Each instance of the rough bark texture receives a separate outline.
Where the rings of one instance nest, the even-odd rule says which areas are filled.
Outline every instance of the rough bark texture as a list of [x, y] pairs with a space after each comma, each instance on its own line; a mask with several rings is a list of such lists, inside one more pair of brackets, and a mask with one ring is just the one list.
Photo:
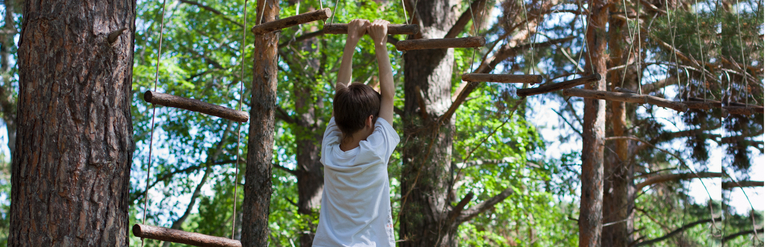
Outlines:
[[[128, 208], [129, 174], [133, 148], [131, 115], [130, 117], [135, 1], [64, 1], [50, 2], [26, 1], [19, 50], [19, 96], [17, 144], [12, 165], [12, 202], [10, 214], [9, 246], [128, 246]], [[128, 28], [113, 44], [107, 41], [108, 33], [123, 28]]]
[[[451, 104], [451, 80], [454, 49], [439, 49], [435, 50], [418, 50], [405, 53], [405, 102], [403, 120], [405, 137], [399, 146], [402, 152], [403, 164], [401, 181], [402, 201], [399, 235], [403, 241], [400, 246], [456, 246], [458, 242], [456, 238], [457, 221], [451, 221], [448, 216], [451, 208], [448, 199], [449, 178], [453, 167], [448, 165], [451, 160], [452, 138], [454, 127], [453, 120], [448, 119], [440, 126], [432, 127], [419, 116], [416, 87], [421, 88], [431, 120], [446, 112]], [[451, 7], [458, 3], [453, 0], [442, 0], [438, 1], [420, 1], [417, 5], [417, 14], [423, 24], [422, 34], [424, 38], [439, 38], [444, 36], [456, 20], [456, 15]]]
[[504, 74], [499, 74], [477, 73], [470, 73], [466, 74], [463, 74], [461, 79], [465, 81], [491, 82], [512, 83], [527, 83], [534, 84], [543, 82], [543, 77], [540, 75], [526, 75]]
[[[267, 246], [269, 234], [268, 221], [269, 207], [272, 191], [272, 163], [274, 136], [274, 118], [276, 98], [278, 33], [268, 33], [257, 35], [254, 42], [254, 61], [251, 104], [249, 136], [244, 192], [242, 228], [242, 239], [243, 246]], [[279, 4], [277, 0], [258, 1], [257, 7], [258, 13], [256, 18], [265, 22], [276, 20], [279, 12]]]
[[[605, 101], [596, 99], [584, 99], [583, 143], [582, 154], [581, 192], [579, 221], [579, 246], [600, 246], [602, 223], [604, 143], [605, 131]], [[593, 0], [588, 3], [590, 12], [590, 16], [586, 35], [588, 48], [587, 50], [585, 71], [600, 74], [603, 79], [585, 84], [585, 89], [606, 91], [605, 75], [607, 71], [606, 64], [607, 59], [606, 46], [606, 25], [608, 17], [608, 0]]]
[[[619, 139], [608, 143], [610, 149], [616, 153], [610, 152], [606, 156], [604, 167], [603, 218], [604, 223], [616, 222], [626, 220], [621, 223], [614, 224], [603, 228], [601, 242], [603, 246], [626, 247], [633, 241], [630, 235], [633, 229], [634, 196], [635, 192], [633, 177], [634, 174], [632, 160], [629, 156], [629, 139]], [[609, 38], [610, 66], [633, 63], [636, 56], [629, 56], [630, 51], [624, 52], [626, 28], [624, 20], [610, 18], [608, 34]], [[627, 120], [626, 102], [611, 101], [607, 103], [610, 107], [609, 136], [626, 136], [628, 131], [626, 124]], [[627, 69], [626, 78], [622, 77], [624, 70], [615, 70], [608, 73], [608, 78], [611, 83], [611, 91], [616, 91], [616, 87], [625, 87], [629, 89], [636, 87], [635, 69], [631, 65]], [[619, 12], [618, 6], [612, 4], [610, 11]], [[631, 39], [626, 41], [633, 42]]]

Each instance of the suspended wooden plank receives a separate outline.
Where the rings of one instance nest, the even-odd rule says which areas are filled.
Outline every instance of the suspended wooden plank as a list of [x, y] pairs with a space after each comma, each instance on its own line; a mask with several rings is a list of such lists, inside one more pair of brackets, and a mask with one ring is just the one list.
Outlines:
[[476, 82], [489, 82], [512, 83], [532, 83], [530, 84], [540, 83], [543, 81], [543, 77], [540, 75], [526, 75], [504, 74], [498, 74], [476, 73], [470, 73], [461, 75], [461, 79], [465, 81]]
[[274, 31], [293, 26], [310, 22], [318, 20], [324, 20], [331, 16], [331, 10], [327, 8], [322, 9], [304, 13], [286, 18], [264, 23], [254, 26], [251, 30], [254, 34], [258, 35]]
[[518, 89], [515, 93], [519, 96], [526, 96], [540, 94], [559, 90], [574, 87], [592, 81], [596, 81], [601, 80], [600, 74], [594, 74], [586, 76], [580, 78], [553, 84], [545, 85], [540, 86], [535, 88], [522, 89]]
[[[419, 33], [419, 27], [416, 25], [394, 24], [388, 24], [388, 28], [387, 33], [390, 34], [404, 34], [413, 35]], [[325, 24], [324, 29], [324, 33], [329, 34], [347, 34], [348, 30], [348, 24]]]
[[726, 106], [722, 108], [729, 114], [744, 115], [763, 114], [763, 109], [762, 107], [752, 106]]
[[469, 37], [465, 38], [456, 38], [434, 39], [419, 39], [403, 40], [396, 43], [396, 48], [400, 51], [413, 50], [434, 49], [457, 48], [464, 48], [479, 47], [485, 45], [485, 38], [481, 37]]
[[197, 233], [192, 233], [179, 230], [152, 226], [140, 224], [136, 224], [132, 227], [132, 231], [135, 237], [152, 239], [196, 246], [211, 247], [241, 247], [242, 245], [240, 241], [235, 240], [222, 237], [211, 236]]
[[644, 95], [638, 94], [617, 92], [601, 91], [580, 89], [570, 88], [563, 91], [563, 96], [570, 96], [608, 100], [612, 101], [636, 103], [646, 104], [650, 104], [675, 110], [681, 112], [687, 111], [687, 106], [681, 102], [672, 101], [666, 99], [648, 95]]
[[249, 120], [249, 116], [246, 112], [232, 109], [204, 102], [199, 100], [186, 98], [167, 94], [150, 91], [146, 91], [144, 95], [144, 100], [150, 103], [170, 107], [179, 108], [202, 113], [219, 117], [239, 122], [246, 122]]

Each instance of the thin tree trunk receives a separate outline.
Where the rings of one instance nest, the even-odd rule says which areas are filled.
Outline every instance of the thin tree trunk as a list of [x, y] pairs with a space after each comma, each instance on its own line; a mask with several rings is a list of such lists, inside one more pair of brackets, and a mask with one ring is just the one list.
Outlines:
[[[583, 142], [582, 156], [581, 191], [579, 222], [579, 246], [600, 246], [602, 223], [604, 142], [605, 132], [605, 100], [584, 99]], [[606, 62], [608, 58], [606, 52], [606, 25], [608, 17], [608, 0], [594, 0], [589, 2], [590, 17], [588, 23], [588, 29], [586, 35], [588, 48], [585, 56], [587, 63], [584, 71], [601, 74], [601, 80], [585, 84], [585, 89], [600, 90], [606, 90]]]
[[[631, 243], [630, 233], [633, 227], [632, 214], [634, 206], [633, 196], [634, 192], [633, 183], [633, 165], [629, 156], [629, 140], [621, 139], [608, 143], [610, 149], [615, 151], [607, 153], [604, 168], [605, 173], [603, 197], [603, 223], [619, 222], [624, 221], [621, 223], [613, 224], [603, 228], [601, 239], [603, 246], [626, 247]], [[635, 40], [625, 40], [626, 28], [624, 20], [610, 17], [608, 34], [609, 38], [609, 51], [612, 58], [611, 66], [630, 64], [636, 60], [635, 56], [630, 56], [630, 52], [624, 53], [622, 48], [628, 44], [624, 41], [631, 42]], [[626, 102], [610, 101], [610, 121], [609, 136], [626, 136], [626, 121], [627, 117]], [[612, 71], [608, 74], [612, 92], [617, 87], [632, 89], [636, 86], [635, 68], [631, 66], [627, 68], [627, 75], [623, 79], [624, 70], [620, 69]], [[611, 5], [609, 9], [613, 12], [619, 12], [619, 6]]]
[[8, 145], [11, 155], [11, 162], [13, 159], [12, 155], [15, 151], [16, 131], [16, 103], [14, 98], [12, 97], [13, 93], [11, 68], [11, 55], [12, 47], [15, 46], [14, 37], [17, 32], [13, 15], [15, 11], [15, 6], [16, 2], [13, 0], [5, 0], [4, 4], [5, 8], [5, 14], [4, 19], [5, 25], [2, 30], [4, 34], [0, 34], [0, 71], [3, 83], [0, 87], [0, 110], [2, 113], [2, 118], [5, 123], [8, 137]]
[[[274, 136], [274, 118], [276, 98], [277, 76], [277, 54], [279, 34], [272, 32], [256, 36], [254, 44], [254, 61], [249, 135], [246, 172], [245, 177], [244, 200], [242, 206], [242, 246], [267, 246], [269, 234], [268, 221], [269, 207], [272, 191], [272, 163]], [[277, 0], [258, 1], [257, 7], [258, 13], [256, 18], [265, 22], [276, 20], [279, 13], [279, 4]]]
[[[12, 199], [10, 214], [9, 246], [128, 246], [128, 198], [130, 170], [133, 147], [131, 118], [130, 114], [135, 6], [135, 1], [97, 1], [86, 4], [75, 1], [48, 2], [26, 1], [19, 50], [19, 76], [18, 141], [12, 165]], [[109, 33], [127, 27], [112, 44], [106, 40]]]
[[[405, 102], [403, 119], [405, 140], [400, 146], [403, 158], [403, 165], [401, 179], [402, 207], [399, 215], [400, 219], [399, 235], [404, 241], [401, 246], [457, 246], [456, 232], [458, 223], [449, 219], [448, 196], [449, 179], [452, 171], [452, 166], [446, 165], [451, 163], [452, 140], [454, 121], [449, 119], [435, 129], [420, 117], [416, 91], [417, 86], [421, 89], [430, 119], [436, 119], [447, 110], [451, 103], [451, 79], [454, 56], [453, 49], [407, 51], [404, 56], [405, 63], [404, 80]], [[417, 14], [421, 19], [424, 28], [420, 31], [424, 38], [440, 38], [445, 35], [458, 16], [451, 9], [457, 2], [450, 0], [418, 1]]]
[[[298, 213], [307, 216], [311, 219], [318, 216], [323, 190], [323, 176], [322, 165], [320, 161], [321, 143], [324, 129], [320, 128], [320, 118], [319, 110], [324, 107], [316, 107], [324, 103], [320, 96], [314, 101], [313, 83], [318, 75], [322, 75], [324, 70], [324, 59], [314, 56], [305, 62], [318, 72], [313, 76], [314, 80], [301, 81], [295, 84], [294, 94], [298, 128], [296, 135], [297, 152], [296, 156], [297, 166], [295, 173], [297, 178], [298, 194]], [[311, 247], [316, 227], [309, 219], [305, 229], [300, 236], [300, 246]], [[319, 50], [313, 47], [319, 47], [316, 38], [305, 40], [300, 46], [300, 50], [316, 54]]]

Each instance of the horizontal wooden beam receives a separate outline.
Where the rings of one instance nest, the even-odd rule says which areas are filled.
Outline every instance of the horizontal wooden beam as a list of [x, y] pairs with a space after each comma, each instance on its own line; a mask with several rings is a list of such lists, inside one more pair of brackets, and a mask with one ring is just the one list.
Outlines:
[[479, 47], [485, 45], [485, 38], [481, 37], [468, 37], [466, 38], [456, 38], [434, 39], [416, 39], [404, 40], [397, 42], [396, 46], [397, 50], [401, 51], [412, 50], [434, 49], [457, 48], [464, 48]]
[[135, 237], [152, 239], [171, 242], [191, 245], [195, 246], [214, 247], [240, 247], [242, 246], [240, 241], [235, 240], [222, 237], [211, 236], [197, 233], [192, 233], [179, 230], [145, 225], [140, 224], [136, 224], [132, 227], [132, 231]]
[[563, 96], [570, 96], [608, 100], [612, 101], [636, 103], [649, 104], [672, 109], [681, 112], [687, 111], [687, 106], [681, 102], [673, 101], [653, 96], [629, 93], [602, 91], [580, 89], [570, 88], [563, 91]]
[[545, 93], [559, 90], [573, 87], [584, 84], [591, 81], [596, 81], [601, 80], [600, 74], [591, 74], [593, 75], [584, 76], [580, 78], [552, 84], [547, 85], [543, 85], [535, 88], [522, 89], [518, 89], [515, 93], [519, 96], [527, 96]]
[[254, 34], [258, 35], [274, 31], [293, 26], [310, 22], [318, 20], [324, 20], [331, 16], [331, 11], [328, 7], [323, 9], [317, 10], [304, 13], [286, 18], [264, 23], [254, 26], [251, 30]]
[[722, 108], [729, 114], [744, 115], [763, 114], [763, 108], [754, 106], [755, 107], [739, 106], [726, 106]]
[[170, 107], [179, 108], [202, 113], [219, 117], [239, 122], [246, 122], [249, 120], [249, 116], [246, 112], [232, 109], [204, 102], [199, 100], [186, 98], [167, 94], [150, 91], [146, 91], [144, 95], [144, 100], [150, 103]]
[[765, 182], [761, 181], [740, 181], [738, 182], [723, 182], [722, 184], [722, 188], [725, 189], [731, 189], [741, 187], [760, 187], [765, 186]]
[[526, 75], [504, 74], [498, 74], [476, 73], [468, 73], [461, 76], [462, 80], [466, 81], [477, 82], [489, 82], [512, 83], [529, 83], [534, 84], [543, 82], [543, 77], [540, 75]]
[[[390, 34], [404, 34], [413, 35], [419, 33], [419, 28], [417, 25], [395, 24], [388, 24], [388, 28], [387, 33]], [[325, 34], [347, 34], [348, 30], [348, 24], [325, 24], [324, 29], [323, 28]]]

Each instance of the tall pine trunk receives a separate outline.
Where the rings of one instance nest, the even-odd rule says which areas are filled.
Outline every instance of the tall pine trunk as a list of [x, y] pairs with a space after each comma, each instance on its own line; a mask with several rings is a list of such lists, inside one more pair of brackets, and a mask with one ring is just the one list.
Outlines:
[[[583, 140], [582, 159], [580, 213], [579, 218], [579, 246], [600, 246], [602, 223], [603, 185], [604, 142], [605, 136], [605, 101], [596, 99], [584, 99]], [[586, 37], [587, 41], [586, 72], [600, 74], [602, 79], [598, 81], [585, 84], [585, 89], [606, 91], [607, 56], [606, 51], [607, 40], [606, 25], [608, 18], [608, 0], [591, 0], [589, 4], [590, 15]]]
[[[439, 126], [435, 126], [420, 117], [415, 88], [419, 86], [424, 96], [425, 104], [431, 120], [443, 114], [451, 104], [451, 87], [452, 65], [454, 61], [454, 49], [437, 49], [408, 51], [404, 56], [405, 66], [405, 102], [403, 119], [405, 140], [400, 146], [403, 158], [403, 166], [401, 178], [401, 191], [402, 195], [399, 236], [403, 241], [400, 246], [457, 246], [456, 233], [458, 223], [449, 219], [448, 180], [452, 172], [451, 159], [454, 125], [453, 120], [447, 120]], [[439, 0], [437, 1], [418, 1], [416, 13], [423, 25], [421, 32], [424, 38], [443, 38], [457, 17], [452, 8], [458, 2], [451, 0]]]
[[[244, 198], [242, 206], [242, 236], [241, 241], [244, 246], [267, 246], [269, 235], [268, 221], [270, 201], [272, 192], [272, 165], [274, 134], [274, 115], [276, 99], [277, 75], [277, 53], [279, 37], [278, 32], [272, 32], [256, 36], [254, 46], [254, 61], [248, 147], [246, 171], [245, 175]], [[267, 0], [257, 2], [257, 20], [262, 20], [262, 24], [277, 19], [280, 7], [277, 0]]]
[[[50, 2], [26, 1], [19, 50], [19, 69], [18, 137], [12, 165], [12, 195], [9, 246], [128, 246], [128, 206], [129, 176], [133, 147], [131, 118], [130, 114], [135, 8], [135, 1], [66, 1]], [[110, 42], [108, 34], [123, 28], [127, 29]]]
[[[633, 168], [632, 160], [629, 156], [629, 141], [625, 139], [617, 139], [606, 144], [613, 152], [607, 152], [604, 171], [603, 212], [603, 222], [612, 224], [603, 228], [601, 240], [603, 246], [627, 247], [631, 242], [630, 233], [633, 227], [632, 212], [634, 207]], [[628, 33], [625, 21], [615, 18], [610, 18], [608, 34], [609, 40], [609, 52], [611, 59], [608, 67], [613, 67], [625, 64], [631, 64], [638, 60], [630, 51], [624, 52], [623, 48], [629, 46], [628, 42], [633, 42], [637, 40], [628, 40]], [[627, 118], [626, 103], [613, 101], [607, 103], [610, 107], [609, 136], [628, 136], [626, 122]], [[634, 66], [628, 66], [625, 71], [621, 69], [612, 71], [608, 74], [608, 78], [611, 83], [611, 91], [615, 91], [616, 86], [636, 91], [636, 71]], [[619, 12], [622, 7], [615, 5], [610, 5], [610, 12]], [[640, 51], [635, 45], [634, 49]]]

